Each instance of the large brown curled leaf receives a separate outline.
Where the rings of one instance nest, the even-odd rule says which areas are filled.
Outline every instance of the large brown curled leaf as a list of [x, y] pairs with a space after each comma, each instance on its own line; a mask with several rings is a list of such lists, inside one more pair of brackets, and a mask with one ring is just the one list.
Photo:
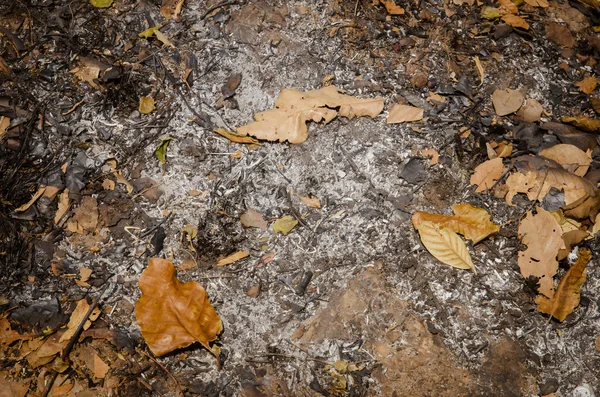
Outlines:
[[454, 216], [435, 214], [424, 212], [416, 212], [412, 217], [413, 226], [418, 230], [420, 225], [425, 222], [431, 222], [441, 228], [447, 228], [464, 236], [475, 244], [481, 241], [490, 235], [498, 232], [499, 226], [492, 222], [489, 214], [485, 209], [473, 206], [466, 203], [462, 203], [453, 205]]
[[502, 158], [498, 157], [484, 162], [475, 168], [474, 173], [471, 177], [469, 183], [477, 185], [475, 192], [478, 193], [490, 189], [497, 182], [507, 169], [503, 164]]
[[560, 249], [565, 247], [562, 238], [562, 230], [556, 219], [553, 215], [542, 208], [538, 207], [535, 215], [530, 211], [519, 225], [518, 234], [527, 249], [519, 252], [518, 263], [521, 273], [526, 278], [532, 276], [539, 278], [539, 292], [550, 299], [554, 294], [554, 287], [553, 278], [557, 271], [558, 267], [557, 255]]
[[543, 296], [539, 296], [535, 299], [540, 312], [548, 314], [555, 318], [561, 322], [579, 305], [580, 299], [580, 293], [581, 287], [586, 278], [586, 266], [592, 256], [591, 251], [587, 249], [583, 248], [578, 251], [578, 258], [565, 274], [561, 280], [553, 297], [549, 299]]
[[560, 164], [566, 170], [575, 174], [575, 175], [583, 177], [587, 172], [591, 163], [591, 149], [586, 152], [573, 145], [565, 144], [558, 144], [542, 150], [539, 155], [553, 160]]
[[442, 227], [430, 221], [424, 221], [417, 226], [415, 226], [419, 233], [422, 242], [426, 249], [437, 259], [444, 263], [459, 269], [471, 269], [475, 272], [474, 266], [466, 246], [460, 237], [453, 231], [450, 228]]
[[207, 293], [201, 285], [194, 281], [183, 283], [177, 279], [175, 268], [170, 261], [158, 258], [151, 258], [147, 267], [140, 277], [139, 284], [142, 294], [135, 307], [136, 320], [141, 329], [142, 335], [151, 351], [158, 356], [166, 354], [176, 349], [186, 347], [195, 342], [199, 342], [219, 359], [220, 349], [216, 346], [212, 347], [208, 344], [216, 339], [223, 329], [221, 320], [213, 307], [208, 300]]
[[276, 141], [282, 142], [287, 141], [296, 144], [304, 142], [308, 136], [306, 122], [311, 121], [328, 123], [339, 115], [348, 118], [367, 116], [374, 118], [383, 110], [384, 102], [382, 97], [362, 99], [343, 94], [334, 86], [330, 85], [317, 90], [302, 92], [295, 89], [283, 89], [276, 101], [274, 109], [254, 114], [255, 122], [242, 126], [237, 129], [238, 134], [244, 136], [253, 136], [261, 140]]

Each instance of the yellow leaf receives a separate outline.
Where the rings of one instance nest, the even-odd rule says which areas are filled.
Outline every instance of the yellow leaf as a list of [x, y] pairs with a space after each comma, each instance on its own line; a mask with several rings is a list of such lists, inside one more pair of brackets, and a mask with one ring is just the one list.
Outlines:
[[497, 182], [507, 169], [503, 164], [502, 158], [497, 158], [486, 161], [475, 168], [474, 174], [471, 177], [469, 183], [477, 185], [475, 192], [482, 192], [489, 189]]
[[286, 235], [298, 224], [298, 220], [286, 215], [276, 220], [273, 224], [273, 231], [276, 233], [281, 233]]
[[146, 97], [141, 97], [139, 103], [139, 112], [143, 114], [148, 114], [152, 112], [155, 108], [155, 104], [153, 98], [149, 96], [144, 96]]
[[389, 113], [387, 120], [387, 124], [393, 124], [397, 123], [418, 121], [423, 119], [424, 109], [422, 108], [410, 106], [405, 105], [395, 104]]
[[158, 356], [164, 355], [176, 349], [186, 347], [195, 342], [199, 342], [213, 354], [219, 363], [219, 349], [216, 345], [212, 347], [208, 344], [216, 339], [223, 329], [221, 320], [213, 307], [210, 303], [205, 289], [198, 283], [194, 281], [183, 283], [177, 279], [175, 268], [170, 261], [158, 258], [151, 258], [147, 267], [142, 273], [139, 283], [142, 294], [135, 306], [135, 315], [143, 337], [151, 351]]
[[500, 10], [494, 7], [487, 6], [482, 9], [481, 14], [481, 18], [489, 20], [493, 20], [499, 18], [500, 18], [501, 15]]
[[96, 8], [107, 8], [111, 6], [113, 2], [113, 0], [90, 0], [90, 4]]
[[448, 265], [461, 269], [471, 269], [475, 272], [474, 266], [466, 246], [457, 234], [448, 228], [440, 227], [430, 221], [423, 221], [417, 228], [422, 242], [425, 247], [435, 258]]
[[582, 247], [578, 252], [578, 259], [567, 271], [561, 280], [554, 295], [551, 299], [541, 295], [536, 298], [536, 302], [540, 312], [548, 314], [555, 318], [561, 322], [579, 305], [580, 299], [580, 293], [581, 287], [586, 278], [586, 266], [592, 256], [591, 251]]
[[562, 121], [573, 125], [583, 130], [590, 132], [595, 132], [600, 130], [600, 120], [598, 119], [587, 117], [575, 117], [563, 116]]
[[466, 203], [461, 203], [453, 206], [454, 216], [443, 215], [417, 211], [412, 217], [412, 223], [417, 230], [423, 222], [430, 222], [436, 225], [440, 228], [447, 228], [464, 236], [475, 244], [481, 241], [490, 235], [495, 233], [499, 230], [499, 226], [492, 222], [489, 214], [485, 209], [473, 206]]
[[0, 142], [2, 141], [7, 132], [10, 125], [11, 120], [7, 117], [3, 116], [0, 116]]
[[216, 266], [223, 266], [231, 264], [249, 256], [249, 253], [245, 251], [238, 251], [226, 257], [221, 259], [217, 262]]
[[139, 37], [143, 37], [147, 38], [152, 37], [155, 33], [155, 32], [159, 30], [160, 26], [154, 26], [143, 31], [138, 34]]
[[351, 118], [364, 116], [375, 117], [383, 110], [384, 101], [381, 97], [361, 99], [347, 95], [341, 94], [335, 86], [331, 85], [317, 90], [303, 92], [293, 89], [286, 89], [282, 90], [276, 102], [274, 109], [254, 114], [255, 122], [242, 126], [237, 129], [238, 134], [242, 136], [253, 136], [259, 139], [271, 141], [288, 141], [295, 144], [304, 142], [308, 138], [307, 122], [311, 121], [328, 123], [339, 115], [343, 117]]

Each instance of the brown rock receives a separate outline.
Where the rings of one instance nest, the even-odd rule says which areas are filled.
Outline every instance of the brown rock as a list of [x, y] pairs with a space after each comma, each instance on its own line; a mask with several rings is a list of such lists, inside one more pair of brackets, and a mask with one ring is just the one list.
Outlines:
[[576, 41], [568, 28], [555, 22], [549, 22], [546, 26], [546, 35], [548, 39], [559, 47], [570, 48], [574, 47], [576, 45]]

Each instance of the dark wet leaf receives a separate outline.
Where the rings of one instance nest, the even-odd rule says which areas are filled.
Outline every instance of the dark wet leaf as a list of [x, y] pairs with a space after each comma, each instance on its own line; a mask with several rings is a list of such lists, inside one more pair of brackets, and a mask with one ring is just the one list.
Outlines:
[[549, 192], [544, 198], [542, 202], [542, 206], [545, 210], [550, 212], [555, 211], [559, 209], [565, 205], [564, 200], [564, 192], [552, 187]]
[[151, 240], [151, 244], [153, 245], [154, 249], [154, 256], [156, 256], [163, 250], [164, 246], [164, 241], [166, 238], [166, 234], [164, 229], [161, 224], [157, 229]]
[[427, 173], [424, 168], [422, 161], [418, 159], [413, 158], [406, 164], [401, 173], [400, 176], [402, 178], [406, 181], [411, 184], [417, 184], [422, 182], [426, 179]]
[[589, 149], [593, 150], [597, 145], [597, 135], [584, 132], [572, 126], [554, 122], [546, 122], [541, 125], [541, 128], [545, 129], [557, 136], [561, 143], [571, 144], [586, 152]]
[[80, 191], [86, 186], [87, 182], [87, 178], [85, 177], [86, 169], [85, 165], [88, 158], [84, 151], [80, 151], [77, 155], [73, 161], [68, 165], [66, 173], [66, 186], [69, 190], [69, 197], [74, 200], [79, 201], [81, 198]]

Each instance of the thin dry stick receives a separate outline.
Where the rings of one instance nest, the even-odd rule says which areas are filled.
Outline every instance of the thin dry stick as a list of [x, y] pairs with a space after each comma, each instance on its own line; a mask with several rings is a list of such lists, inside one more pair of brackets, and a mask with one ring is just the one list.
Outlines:
[[138, 350], [140, 352], [151, 360], [163, 369], [174, 382], [175, 382], [178, 389], [182, 397], [185, 397], [185, 395], [178, 380], [172, 374], [169, 370], [154, 358], [142, 350]]

